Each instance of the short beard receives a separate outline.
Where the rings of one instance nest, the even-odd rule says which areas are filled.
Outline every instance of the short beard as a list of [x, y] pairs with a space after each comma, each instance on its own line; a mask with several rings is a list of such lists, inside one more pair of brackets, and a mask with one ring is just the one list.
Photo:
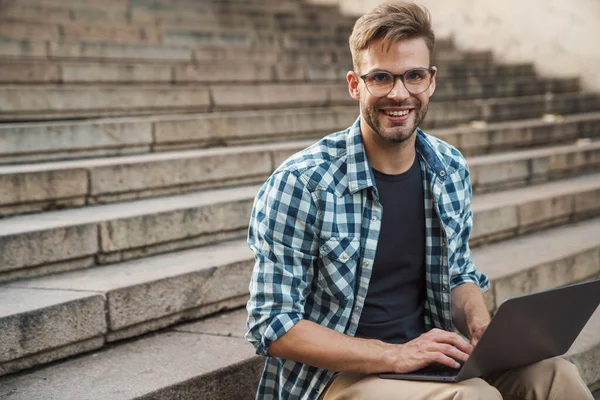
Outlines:
[[[424, 119], [428, 110], [428, 103], [423, 108], [420, 101], [416, 100], [417, 104], [406, 103], [394, 104], [399, 107], [404, 106], [409, 106], [414, 107], [415, 116], [414, 123], [408, 135], [399, 136], [385, 135], [384, 130], [380, 125], [378, 117], [379, 111], [382, 107], [393, 104], [388, 103], [380, 104], [376, 104], [372, 109], [361, 103], [361, 113], [363, 113], [363, 117], [366, 122], [377, 135], [387, 141], [395, 144], [399, 144], [404, 142], [412, 137], [421, 123]], [[406, 127], [402, 127], [399, 129], [403, 129]]]

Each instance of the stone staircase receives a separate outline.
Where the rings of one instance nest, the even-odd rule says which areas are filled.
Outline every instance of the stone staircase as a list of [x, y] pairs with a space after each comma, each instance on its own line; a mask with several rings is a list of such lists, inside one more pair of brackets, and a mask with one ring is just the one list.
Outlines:
[[[253, 397], [263, 362], [244, 339], [245, 305], [254, 257], [244, 242], [252, 203], [259, 185], [285, 158], [328, 133], [348, 127], [357, 116], [357, 105], [349, 98], [343, 77], [351, 65], [346, 39], [355, 20], [330, 7], [310, 5], [297, 0], [105, 0], [99, 4], [82, 0], [0, 0], [0, 333], [0, 399], [249, 399]], [[438, 85], [423, 129], [457, 146], [467, 157], [472, 171], [475, 224], [471, 242], [476, 263], [493, 281], [485, 297], [491, 312], [507, 297], [600, 277], [600, 94], [580, 92], [578, 79], [539, 78], [531, 65], [497, 65], [489, 52], [469, 53], [457, 51], [449, 40], [438, 40], [434, 64], [440, 69]], [[596, 313], [567, 356], [577, 364], [587, 384], [594, 389], [600, 385], [600, 311]]]

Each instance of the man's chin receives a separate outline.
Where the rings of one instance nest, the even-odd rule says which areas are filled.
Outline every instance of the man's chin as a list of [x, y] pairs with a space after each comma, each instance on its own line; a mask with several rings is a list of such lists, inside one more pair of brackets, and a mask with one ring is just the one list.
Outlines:
[[404, 130], [399, 132], [397, 130], [391, 132], [384, 130], [383, 132], [379, 132], [379, 135], [387, 141], [393, 143], [398, 144], [403, 143], [410, 139], [414, 135], [416, 128], [411, 129], [413, 130], [407, 131]]

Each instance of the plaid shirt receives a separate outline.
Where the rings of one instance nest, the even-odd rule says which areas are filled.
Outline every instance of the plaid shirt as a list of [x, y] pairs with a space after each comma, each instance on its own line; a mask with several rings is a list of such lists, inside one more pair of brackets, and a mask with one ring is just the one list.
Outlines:
[[[359, 119], [350, 128], [330, 135], [286, 160], [263, 185], [256, 197], [250, 221], [248, 241], [256, 260], [250, 284], [250, 299], [246, 307], [249, 314], [246, 337], [255, 347], [257, 354], [267, 356], [256, 399], [317, 399], [334, 373], [297, 362], [268, 356], [269, 346], [302, 319], [309, 320], [350, 336], [355, 334], [366, 297], [375, 257], [383, 210], [379, 201], [374, 179], [362, 142]], [[485, 290], [490, 286], [487, 277], [478, 271], [471, 259], [468, 241], [472, 229], [471, 192], [468, 164], [457, 149], [417, 129], [416, 149], [423, 175], [426, 240], [426, 286], [425, 327], [453, 330], [451, 315], [450, 290], [466, 282], [473, 282]]]

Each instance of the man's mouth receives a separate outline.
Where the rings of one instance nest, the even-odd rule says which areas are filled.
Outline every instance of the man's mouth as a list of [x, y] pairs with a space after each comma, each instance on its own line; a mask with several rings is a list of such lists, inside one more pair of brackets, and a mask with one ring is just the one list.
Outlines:
[[383, 110], [384, 113], [389, 116], [395, 117], [399, 117], [408, 115], [411, 110]]

